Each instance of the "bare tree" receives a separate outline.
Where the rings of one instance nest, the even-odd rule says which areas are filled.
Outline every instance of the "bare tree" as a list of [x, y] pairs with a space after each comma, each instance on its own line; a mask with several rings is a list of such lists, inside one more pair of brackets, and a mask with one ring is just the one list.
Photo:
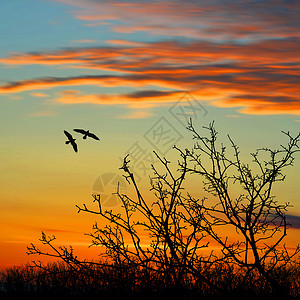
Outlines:
[[182, 155], [181, 169], [176, 176], [169, 166], [170, 162], [160, 156], [154, 152], [164, 168], [165, 173], [161, 173], [152, 165], [154, 175], [151, 179], [151, 190], [153, 194], [153, 199], [144, 199], [136, 182], [134, 175], [130, 170], [128, 155], [124, 159], [122, 169], [125, 173], [125, 178], [134, 188], [136, 196], [131, 198], [124, 194], [116, 192], [122, 203], [123, 213], [116, 214], [111, 210], [103, 210], [101, 203], [100, 195], [92, 195], [98, 206], [98, 210], [89, 210], [85, 204], [81, 207], [77, 206], [78, 212], [82, 211], [99, 215], [109, 222], [107, 226], [99, 227], [97, 222], [93, 228], [93, 233], [89, 234], [92, 238], [92, 245], [104, 246], [110, 259], [120, 265], [124, 263], [134, 266], [140, 266], [147, 269], [154, 270], [169, 276], [170, 281], [177, 287], [182, 286], [183, 275], [188, 273], [199, 278], [208, 284], [213, 284], [196, 269], [202, 261], [208, 262], [212, 261], [212, 255], [205, 257], [199, 254], [199, 250], [208, 246], [208, 242], [203, 241], [207, 235], [202, 229], [200, 211], [189, 212], [189, 219], [185, 218], [187, 208], [182, 201], [183, 184], [187, 173], [187, 162], [186, 157]]
[[[189, 212], [190, 220], [183, 216], [187, 214], [181, 195], [187, 170], [179, 171], [176, 177], [169, 167], [170, 162], [155, 153], [164, 168], [165, 173], [161, 174], [152, 166], [154, 175], [151, 179], [151, 190], [153, 194], [153, 199], [144, 199], [136, 182], [134, 175], [130, 170], [128, 155], [124, 159], [122, 169], [128, 182], [133, 185], [136, 195], [131, 198], [117, 190], [116, 192], [122, 203], [122, 213], [116, 213], [111, 210], [102, 208], [100, 195], [93, 195], [93, 202], [97, 204], [97, 209], [89, 209], [84, 203], [82, 207], [77, 206], [78, 210], [101, 216], [101, 226], [96, 222], [93, 227], [93, 232], [88, 234], [92, 239], [92, 245], [105, 247], [105, 261], [109, 261], [111, 265], [119, 268], [128, 266], [156, 271], [169, 278], [169, 283], [178, 287], [182, 286], [185, 274], [190, 274], [199, 278], [211, 286], [213, 284], [197, 269], [202, 261], [212, 262], [212, 255], [205, 257], [199, 255], [199, 250], [208, 246], [208, 242], [203, 241], [206, 234], [201, 227], [200, 211]], [[86, 272], [91, 262], [80, 262], [74, 254], [72, 248], [56, 247], [52, 244], [55, 238], [42, 233], [41, 242], [51, 248], [52, 252], [46, 252], [32, 244], [28, 249], [28, 254], [42, 254], [60, 258], [78, 272]], [[182, 167], [187, 163], [183, 156]], [[142, 238], [145, 233], [147, 237]]]
[[[286, 146], [281, 145], [279, 149], [274, 150], [267, 148], [262, 148], [251, 154], [254, 166], [242, 162], [239, 148], [228, 134], [228, 139], [234, 155], [228, 155], [226, 147], [222, 144], [217, 145], [217, 133], [212, 122], [208, 127], [204, 127], [209, 133], [208, 137], [200, 135], [195, 129], [191, 119], [187, 128], [191, 132], [196, 142], [192, 150], [179, 151], [184, 159], [189, 161], [190, 165], [179, 163], [180, 169], [187, 173], [195, 174], [203, 178], [204, 190], [218, 200], [211, 206], [208, 199], [204, 199], [200, 202], [189, 196], [184, 203], [187, 212], [200, 206], [202, 210], [201, 220], [204, 225], [200, 228], [209, 235], [220, 247], [225, 259], [246, 269], [245, 280], [250, 272], [255, 269], [268, 280], [274, 292], [278, 292], [278, 284], [272, 274], [275, 268], [284, 268], [300, 250], [298, 245], [294, 252], [290, 253], [282, 242], [287, 233], [288, 223], [286, 219], [285, 212], [290, 205], [289, 203], [278, 203], [271, 191], [275, 183], [284, 180], [283, 169], [293, 164], [295, 153], [299, 151], [299, 142], [300, 132], [295, 138], [288, 132], [282, 132], [289, 139]], [[237, 240], [231, 241], [226, 234], [218, 232], [220, 227], [230, 228], [237, 233]], [[241, 192], [237, 196], [231, 193], [239, 187]]]
[[[294, 137], [288, 132], [283, 133], [288, 139], [288, 143], [277, 150], [262, 148], [252, 153], [253, 167], [242, 162], [238, 147], [228, 135], [228, 139], [233, 153], [228, 156], [226, 146], [217, 143], [217, 133], [213, 123], [204, 128], [210, 134], [202, 136], [198, 133], [190, 120], [188, 128], [196, 142], [191, 150], [182, 150], [175, 146], [180, 156], [175, 171], [169, 161], [155, 153], [164, 171], [160, 171], [152, 165], [153, 175], [150, 182], [153, 198], [144, 198], [131, 170], [129, 156], [125, 157], [121, 168], [128, 183], [132, 185], [136, 195], [132, 197], [121, 193], [119, 188], [116, 192], [122, 204], [122, 213], [102, 208], [100, 195], [93, 195], [93, 200], [96, 204], [96, 209], [91, 209], [85, 204], [77, 207], [79, 212], [86, 212], [100, 216], [100, 226], [98, 222], [93, 225], [93, 230], [89, 235], [92, 239], [92, 245], [105, 247], [106, 265], [120, 268], [126, 266], [154, 271], [168, 277], [170, 282], [179, 288], [188, 280], [197, 280], [216, 290], [220, 289], [211, 275], [211, 270], [218, 267], [222, 264], [243, 269], [245, 283], [255, 271], [266, 280], [273, 292], [277, 292], [279, 284], [272, 275], [275, 269], [286, 267], [299, 251], [299, 246], [293, 253], [289, 253], [282, 241], [287, 234], [288, 224], [284, 213], [288, 207], [288, 203], [280, 204], [272, 194], [273, 184], [284, 180], [283, 169], [293, 164], [295, 152], [299, 151], [298, 146], [300, 134]], [[32, 244], [28, 249], [28, 254], [45, 254], [61, 258], [76, 270], [85, 273], [94, 262], [81, 262], [74, 255], [72, 250], [64, 247], [56, 248], [52, 243], [53, 237], [48, 237], [43, 233], [41, 241], [52, 248], [52, 253], [44, 252]], [[196, 198], [190, 193], [185, 191], [184, 184], [188, 176], [198, 176], [203, 182], [203, 190], [210, 195], [209, 198]], [[228, 228], [237, 234], [237, 240], [230, 241], [229, 234], [224, 234], [223, 227]], [[216, 242], [220, 248], [220, 253], [216, 253], [209, 248], [210, 241]], [[242, 191], [236, 196], [238, 190], [238, 186]]]

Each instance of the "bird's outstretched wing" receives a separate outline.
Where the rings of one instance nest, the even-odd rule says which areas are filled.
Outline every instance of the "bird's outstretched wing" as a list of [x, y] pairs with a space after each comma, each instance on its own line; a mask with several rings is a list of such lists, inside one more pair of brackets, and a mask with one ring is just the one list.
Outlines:
[[71, 141], [71, 144], [73, 148], [76, 153], [78, 152], [78, 148], [76, 142], [75, 141]]
[[96, 140], [100, 140], [96, 135], [92, 133], [88, 133], [88, 136]]
[[86, 134], [86, 131], [82, 129], [73, 129], [74, 131], [82, 134]]
[[73, 139], [72, 135], [68, 132], [65, 130], [64, 131], [65, 134], [69, 140]]
[[67, 144], [71, 143], [72, 146], [75, 152], [79, 151], [78, 150], [77, 145], [75, 141], [75, 140], [70, 133], [65, 130], [64, 131], [65, 135], [67, 136], [68, 140], [66, 143]]

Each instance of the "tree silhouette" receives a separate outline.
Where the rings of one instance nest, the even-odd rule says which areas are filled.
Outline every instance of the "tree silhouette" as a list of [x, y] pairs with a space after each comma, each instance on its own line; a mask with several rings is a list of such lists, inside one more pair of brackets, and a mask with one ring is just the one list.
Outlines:
[[[184, 204], [187, 208], [186, 211], [190, 211], [200, 206], [202, 210], [201, 218], [204, 225], [200, 228], [219, 244], [225, 259], [246, 269], [245, 278], [254, 269], [264, 276], [271, 285], [273, 291], [277, 293], [281, 290], [276, 279], [272, 277], [272, 271], [277, 267], [284, 268], [299, 251], [299, 245], [293, 253], [289, 253], [284, 244], [280, 247], [281, 242], [287, 234], [288, 223], [284, 214], [290, 203], [279, 204], [272, 193], [272, 189], [275, 183], [284, 180], [283, 169], [293, 164], [295, 152], [300, 151], [298, 146], [300, 134], [293, 138], [289, 132], [282, 132], [289, 139], [286, 146], [281, 145], [279, 149], [274, 150], [267, 148], [262, 148], [251, 154], [255, 166], [251, 167], [241, 161], [239, 148], [228, 135], [228, 139], [233, 150], [233, 157], [228, 156], [226, 147], [217, 145], [217, 137], [218, 133], [215, 129], [213, 123], [206, 128], [209, 132], [209, 137], [199, 135], [190, 120], [188, 128], [196, 142], [192, 150], [179, 151], [185, 160], [189, 160], [193, 165], [188, 167], [184, 164], [179, 163], [180, 168], [186, 172], [198, 175], [204, 179], [204, 189], [218, 200], [214, 206], [207, 204], [207, 199], [203, 199], [201, 203], [189, 196]], [[238, 235], [238, 240], [230, 242], [227, 236], [218, 233], [218, 227], [232, 227]], [[242, 192], [236, 196], [231, 195], [232, 187], [240, 186]], [[257, 172], [252, 170], [256, 167]]]
[[[131, 170], [129, 156], [124, 157], [122, 168], [126, 181], [134, 187], [135, 196], [130, 197], [119, 190], [115, 191], [121, 202], [122, 213], [102, 208], [100, 195], [91, 195], [98, 208], [92, 209], [85, 204], [77, 207], [79, 212], [85, 212], [98, 215], [101, 221], [94, 224], [92, 232], [88, 234], [92, 239], [92, 245], [105, 247], [105, 260], [101, 262], [78, 261], [71, 248], [53, 246], [53, 237], [42, 234], [41, 242], [52, 248], [52, 252], [44, 252], [33, 244], [28, 249], [28, 254], [43, 254], [61, 258], [76, 271], [85, 273], [95, 264], [117, 268], [132, 268], [154, 272], [165, 278], [173, 286], [179, 288], [185, 287], [187, 282], [201, 282], [215, 291], [220, 291], [227, 287], [220, 287], [216, 276], [212, 276], [214, 270], [228, 269], [238, 270], [244, 284], [256, 274], [265, 281], [273, 293], [289, 293], [282, 288], [274, 273], [285, 270], [299, 252], [299, 246], [291, 254], [282, 242], [287, 234], [288, 223], [284, 214], [290, 204], [277, 202], [272, 192], [273, 184], [284, 180], [283, 170], [293, 164], [295, 152], [299, 151], [298, 145], [300, 133], [294, 137], [288, 132], [283, 132], [288, 141], [286, 145], [282, 145], [276, 150], [262, 148], [251, 154], [253, 166], [243, 163], [240, 154], [239, 148], [228, 135], [231, 154], [224, 145], [217, 142], [218, 134], [213, 123], [206, 127], [207, 135], [200, 135], [195, 129], [190, 119], [187, 129], [192, 133], [195, 143], [192, 149], [183, 150], [174, 146], [179, 155], [179, 160], [175, 171], [170, 161], [154, 152], [160, 162], [161, 170], [152, 165], [153, 175], [150, 182], [153, 198], [144, 198]], [[190, 177], [186, 176], [198, 176], [203, 186], [203, 193], [210, 195], [200, 199], [185, 191], [184, 183]], [[212, 251], [209, 246], [213, 242], [217, 244], [220, 252]], [[232, 240], [227, 231], [236, 233], [236, 240]]]

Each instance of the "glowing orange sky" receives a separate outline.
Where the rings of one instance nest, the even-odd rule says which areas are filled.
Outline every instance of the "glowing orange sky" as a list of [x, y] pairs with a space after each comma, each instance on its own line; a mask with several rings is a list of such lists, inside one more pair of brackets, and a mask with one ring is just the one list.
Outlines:
[[[137, 143], [141, 143], [146, 157], [156, 146], [146, 141], [146, 133], [163, 119], [167, 122], [178, 136], [178, 144], [184, 148], [192, 145], [192, 138], [186, 132], [182, 119], [178, 119], [172, 109], [180, 102], [180, 110], [190, 105], [189, 100], [181, 96], [188, 92], [201, 104], [197, 121], [199, 129], [214, 119], [222, 135], [232, 134], [246, 154], [261, 146], [277, 147], [284, 142], [280, 130], [299, 132], [300, 117], [300, 7], [296, 1], [182, 1], [154, 1], [35, 0], [17, 0], [3, 4], [0, 12], [2, 44], [0, 51], [0, 123], [2, 128], [0, 158], [1, 171], [0, 212], [0, 266], [33, 260], [24, 253], [25, 246], [38, 240], [41, 229], [56, 234], [62, 243], [77, 245], [84, 256], [90, 250], [84, 250], [89, 241], [82, 234], [89, 231], [95, 219], [77, 214], [75, 204], [90, 201], [91, 186], [97, 177], [110, 172], [120, 174], [120, 159]], [[275, 191], [281, 201], [290, 201], [294, 206], [290, 212], [297, 228], [300, 203], [297, 190], [299, 183], [298, 170], [300, 166], [296, 158], [295, 166], [288, 173], [287, 182], [279, 186]], [[71, 130], [76, 127], [88, 128], [100, 135], [101, 141], [97, 144], [77, 138], [80, 151], [76, 154], [64, 144], [63, 130]], [[149, 170], [141, 178], [142, 190], [148, 191]], [[288, 239], [289, 243], [296, 244], [298, 229], [293, 229]], [[178, 157], [169, 149], [165, 154], [176, 163]], [[198, 181], [191, 181], [191, 187], [197, 191]]]

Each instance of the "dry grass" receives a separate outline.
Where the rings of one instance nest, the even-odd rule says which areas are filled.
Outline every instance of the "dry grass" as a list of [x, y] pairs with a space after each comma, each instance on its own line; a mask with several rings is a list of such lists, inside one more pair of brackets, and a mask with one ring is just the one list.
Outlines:
[[[235, 269], [227, 265], [220, 264], [210, 269], [205, 268], [206, 275], [217, 289], [204, 283], [187, 273], [182, 275], [180, 283], [174, 281], [169, 270], [151, 270], [139, 267], [134, 267], [124, 264], [117, 267], [113, 265], [108, 266], [92, 265], [84, 272], [76, 272], [67, 264], [60, 262], [48, 264], [40, 268], [29, 265], [17, 266], [6, 269], [0, 273], [0, 299], [100, 299], [118, 297], [125, 299], [218, 299], [252, 299], [275, 299], [271, 294], [271, 290], [267, 282], [256, 273], [250, 273], [245, 280], [244, 271]], [[300, 266], [296, 265], [274, 270], [273, 275], [280, 283], [282, 289], [285, 293], [284, 299], [300, 299]]]

